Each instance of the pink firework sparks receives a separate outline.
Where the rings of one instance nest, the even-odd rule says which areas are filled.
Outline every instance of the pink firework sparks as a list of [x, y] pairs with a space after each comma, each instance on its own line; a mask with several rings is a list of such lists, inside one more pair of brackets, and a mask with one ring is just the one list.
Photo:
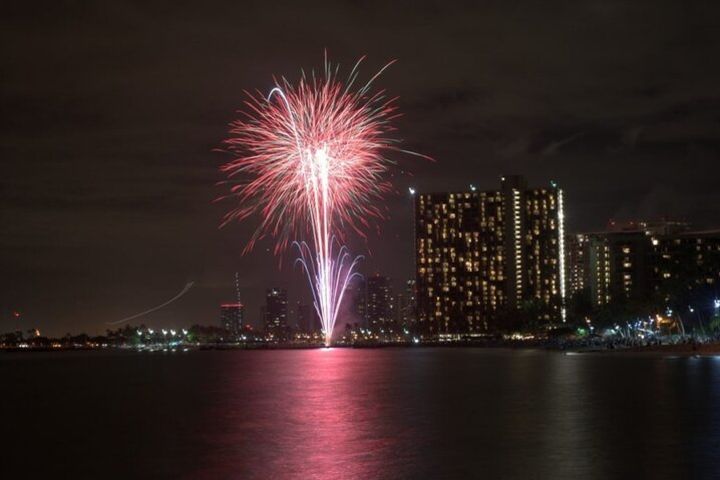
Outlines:
[[390, 135], [393, 129], [390, 123], [397, 114], [392, 98], [386, 98], [383, 91], [371, 92], [371, 84], [392, 62], [386, 65], [363, 86], [354, 90], [361, 58], [353, 68], [346, 82], [338, 80], [338, 70], [326, 61], [323, 75], [303, 75], [296, 86], [283, 79], [264, 97], [260, 92], [248, 94], [246, 118], [232, 123], [227, 146], [236, 158], [222, 167], [230, 180], [241, 179], [230, 189], [239, 205], [226, 215], [225, 223], [259, 213], [263, 220], [244, 250], [249, 251], [258, 239], [268, 235], [276, 239], [275, 253], [283, 252], [293, 239], [310, 233], [312, 248], [305, 242], [295, 242], [300, 253], [299, 262], [308, 276], [316, 308], [329, 344], [345, 289], [354, 275], [359, 257], [353, 259], [335, 238], [343, 236], [343, 231], [334, 231], [337, 225], [362, 233], [370, 218], [381, 216], [381, 210], [374, 204], [391, 186], [384, 178], [391, 162], [383, 155], [387, 150], [400, 150]]

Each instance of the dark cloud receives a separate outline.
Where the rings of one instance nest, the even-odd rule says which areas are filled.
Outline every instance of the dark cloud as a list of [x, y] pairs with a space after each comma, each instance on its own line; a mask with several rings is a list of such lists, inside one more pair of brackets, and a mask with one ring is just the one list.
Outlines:
[[490, 1], [480, 2], [414, 1], [278, 2], [198, 2], [49, 2], [41, 6], [19, 2], [4, 7], [0, 28], [0, 218], [4, 226], [0, 239], [0, 330], [7, 328], [6, 311], [21, 307], [30, 321], [53, 333], [82, 329], [101, 331], [105, 322], [130, 315], [173, 295], [190, 279], [198, 286], [181, 301], [148, 320], [160, 324], [215, 321], [217, 303], [232, 296], [233, 272], [240, 271], [250, 319], [257, 320], [262, 290], [272, 282], [285, 282], [298, 295], [304, 288], [286, 258], [281, 272], [265, 241], [250, 256], [239, 255], [254, 226], [251, 222], [217, 229], [228, 203], [212, 201], [223, 193], [216, 167], [228, 158], [215, 152], [243, 99], [243, 89], [267, 89], [275, 72], [296, 79], [300, 69], [320, 65], [324, 48], [346, 68], [365, 53], [367, 74], [394, 58], [400, 59], [378, 83], [396, 96], [405, 115], [397, 122], [406, 147], [434, 157], [436, 162], [397, 157], [401, 169], [413, 173], [395, 178], [399, 194], [387, 200], [389, 219], [368, 240], [350, 239], [356, 250], [372, 252], [364, 268], [402, 278], [411, 275], [411, 208], [404, 194], [410, 184], [424, 190], [462, 189], [471, 182], [483, 188], [495, 188], [502, 173], [524, 172], [534, 184], [556, 179], [566, 188], [570, 230], [602, 229], [608, 218], [672, 215], [705, 226], [717, 224], [720, 135], [720, 67], [717, 62], [720, 4], [707, 2], [581, 0], [567, 3]]

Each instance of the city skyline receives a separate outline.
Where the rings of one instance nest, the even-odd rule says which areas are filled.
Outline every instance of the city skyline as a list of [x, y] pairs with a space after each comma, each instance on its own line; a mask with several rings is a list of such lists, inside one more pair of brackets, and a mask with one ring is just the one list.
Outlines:
[[[670, 263], [659, 261], [660, 252], [671, 253], [684, 259], [694, 251], [695, 242], [712, 256], [720, 247], [720, 229], [696, 230], [691, 223], [665, 220], [617, 222], [610, 219], [604, 229], [587, 232], [564, 232], [564, 262], [559, 261], [560, 241], [550, 250], [540, 249], [541, 255], [536, 261], [545, 262], [547, 258], [558, 268], [564, 263], [565, 302], [560, 302], [560, 286], [552, 286], [553, 305], [543, 319], [551, 324], [560, 322], [560, 306], [571, 302], [572, 296], [586, 289], [592, 306], [601, 307], [613, 300], [646, 300], [663, 285], [661, 271], [678, 278], [677, 267]], [[416, 279], [423, 275], [424, 269], [417, 256], [414, 261], [416, 268], [409, 279], [390, 277], [377, 272], [362, 276], [353, 283], [343, 304], [336, 332], [355, 324], [373, 331], [379, 331], [389, 324], [394, 329], [409, 327], [416, 334], [429, 333], [422, 317], [431, 307], [416, 304]], [[272, 334], [281, 339], [292, 332], [321, 332], [317, 316], [300, 283], [296, 292], [280, 286], [288, 282], [272, 282], [272, 286], [263, 288], [263, 302], [256, 313], [246, 311], [239, 288], [240, 278], [236, 271], [233, 286], [234, 302], [224, 301], [218, 306], [219, 320], [211, 314], [203, 319], [172, 323], [172, 327], [185, 326], [219, 326], [237, 338], [245, 327]], [[501, 176], [501, 190], [480, 191], [473, 184], [465, 191], [424, 193], [414, 190], [410, 192], [411, 200], [422, 203], [424, 198], [444, 202], [457, 196], [457, 202], [472, 202], [480, 216], [470, 224], [490, 222], [492, 228], [499, 232], [514, 233], [514, 228], [495, 218], [504, 206], [509, 206], [511, 212], [519, 209], [502, 198], [517, 188], [525, 189], [529, 200], [523, 200], [521, 211], [541, 199], [558, 202], [563, 190], [552, 180], [547, 187], [530, 188], [522, 176]], [[485, 321], [480, 327], [467, 329], [457, 328], [445, 329], [445, 333], [492, 333], [498, 324], [488, 328], [488, 319], [493, 320], [492, 314], [511, 299], [506, 290], [505, 282], [501, 277], [493, 298], [488, 297], [483, 301], [494, 303], [491, 311], [488, 304], [478, 311], [476, 320]], [[11, 311], [12, 322], [6, 330], [38, 332], [36, 324], [24, 322], [22, 311]], [[483, 275], [502, 268], [499, 263], [493, 268], [487, 263], [496, 255], [491, 248], [476, 259], [488, 269]], [[712, 285], [715, 264], [711, 262], [699, 280]], [[691, 242], [692, 252], [675, 249], [672, 242]], [[140, 317], [138, 325], [161, 327], [157, 322]], [[550, 204], [550, 218], [560, 221], [558, 207]], [[281, 311], [267, 305], [280, 298]], [[561, 281], [557, 270], [549, 279], [556, 284]], [[131, 326], [135, 323], [106, 324], [106, 326]], [[510, 248], [501, 238], [497, 248]], [[556, 225], [551, 228], [559, 238], [560, 227]], [[424, 255], [417, 244], [414, 255]], [[683, 277], [681, 271], [679, 278], [695, 282], [695, 278]], [[458, 232], [463, 236], [470, 232], [461, 228]], [[522, 277], [533, 275], [531, 267]], [[420, 218], [415, 204], [415, 222]], [[75, 331], [67, 334], [97, 333]], [[540, 296], [547, 303], [552, 298]], [[453, 300], [451, 294], [445, 301]]]
[[[211, 326], [217, 324], [217, 308], [222, 312], [227, 307], [241, 305], [240, 319], [239, 323], [263, 331], [267, 329], [267, 322], [265, 308], [268, 292], [277, 290], [283, 292], [286, 304], [282, 328], [296, 329], [300, 326], [296, 318], [298, 314], [296, 310], [298, 303], [304, 306], [312, 306], [312, 299], [302, 283], [292, 280], [291, 276], [298, 273], [295, 269], [291, 270], [285, 267], [277, 270], [277, 280], [272, 280], [266, 285], [257, 284], [253, 290], [261, 292], [261, 299], [251, 299], [249, 303], [258, 307], [256, 313], [246, 308], [246, 302], [239, 303], [239, 297], [246, 297], [248, 292], [239, 286], [246, 280], [237, 273], [222, 288], [223, 294], [219, 296], [220, 305], [213, 305], [213, 311], [209, 311], [202, 317], [171, 322], [167, 325], [177, 326], [206, 325]], [[644, 237], [647, 232], [669, 233], [656, 230], [671, 228], [670, 232], [697, 231], [690, 222], [679, 219], [630, 219], [624, 222], [610, 218], [603, 222], [595, 222], [601, 227], [587, 231], [565, 231], [565, 241], [569, 242], [582, 237], [588, 244], [586, 250], [596, 255], [597, 250], [588, 239], [592, 238], [601, 238], [605, 235], [626, 237], [633, 234]], [[487, 190], [483, 191], [475, 184], [468, 184], [466, 189], [457, 189], [445, 192], [435, 189], [420, 191], [414, 187], [408, 187], [408, 203], [412, 204], [424, 196], [444, 197], [455, 195], [499, 195], [500, 191]], [[43, 333], [49, 331], [58, 337], [62, 332], [49, 329], [40, 322], [24, 322], [24, 313], [20, 308], [3, 312], [7, 316], [4, 330], [9, 331], [16, 329], [20, 330], [42, 328]], [[394, 301], [397, 289], [409, 281], [415, 281], [416, 270], [408, 271], [408, 277], [386, 276], [382, 270], [365, 273], [365, 265], [361, 265], [360, 270], [364, 282], [382, 276], [388, 284]], [[336, 331], [342, 331], [345, 325], [354, 323], [358, 320], [363, 320], [352, 311], [352, 298], [348, 297], [343, 303], [342, 314], [338, 321]], [[578, 274], [572, 268], [572, 249], [568, 246], [564, 259], [567, 264], [565, 268], [565, 287], [568, 291], [568, 298], [573, 292], [573, 276]], [[498, 179], [503, 184], [508, 177], [513, 182], [521, 182], [515, 186], [527, 188], [527, 179], [522, 175], [501, 175]], [[87, 332], [95, 334], [102, 332], [114, 324], [106, 322], [97, 324], [95, 330], [89, 328]], [[142, 318], [138, 321], [154, 326], [162, 327], [166, 322], [154, 320], [150, 317], [146, 319]], [[553, 179], [547, 182], [549, 190], [556, 189], [564, 191]], [[413, 249], [402, 252], [413, 264], [418, 260], [413, 258]], [[598, 286], [587, 283], [593, 295], [597, 295]], [[704, 234], [720, 231], [718, 228], [699, 232]], [[600, 305], [606, 302], [593, 299], [593, 304]], [[235, 295], [236, 303], [229, 302]], [[417, 206], [412, 206], [410, 212], [414, 212]], [[221, 314], [220, 324], [225, 324]], [[609, 276], [605, 281], [610, 284]], [[484, 328], [477, 331], [488, 331]], [[497, 201], [503, 201], [498, 196]], [[561, 304], [556, 302], [556, 308]], [[278, 322], [277, 327], [282, 327]]]

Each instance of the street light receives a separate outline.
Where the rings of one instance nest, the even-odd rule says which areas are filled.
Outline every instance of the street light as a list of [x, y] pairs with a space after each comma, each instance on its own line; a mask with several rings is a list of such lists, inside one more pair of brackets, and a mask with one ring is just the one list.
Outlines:
[[408, 190], [410, 195], [415, 195], [416, 193], [416, 189], [412, 187], [409, 187]]

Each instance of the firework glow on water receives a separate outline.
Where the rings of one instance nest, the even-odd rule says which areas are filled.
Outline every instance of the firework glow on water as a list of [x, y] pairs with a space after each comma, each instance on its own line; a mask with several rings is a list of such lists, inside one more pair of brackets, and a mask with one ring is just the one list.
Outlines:
[[224, 223], [244, 219], [256, 213], [262, 221], [244, 249], [247, 253], [260, 238], [269, 236], [275, 239], [275, 253], [280, 254], [293, 244], [299, 253], [298, 261], [307, 275], [314, 300], [314, 307], [321, 321], [327, 346], [330, 341], [346, 288], [355, 275], [360, 257], [354, 257], [342, 243], [348, 229], [364, 236], [373, 218], [382, 217], [383, 211], [377, 206], [383, 194], [392, 188], [385, 175], [392, 163], [385, 155], [389, 151], [402, 151], [393, 137], [392, 120], [398, 116], [393, 98], [388, 98], [382, 90], [372, 91], [373, 81], [394, 62], [388, 63], [365, 83], [358, 83], [358, 68], [363, 59], [359, 59], [345, 80], [340, 80], [338, 67], [329, 63], [326, 57], [322, 73], [302, 74], [298, 82], [293, 84], [283, 77], [274, 79], [274, 87], [268, 92], [247, 93], [243, 117], [231, 123], [230, 136], [224, 143], [235, 158], [222, 167], [232, 186], [230, 196], [237, 199], [237, 206], [226, 215]]

